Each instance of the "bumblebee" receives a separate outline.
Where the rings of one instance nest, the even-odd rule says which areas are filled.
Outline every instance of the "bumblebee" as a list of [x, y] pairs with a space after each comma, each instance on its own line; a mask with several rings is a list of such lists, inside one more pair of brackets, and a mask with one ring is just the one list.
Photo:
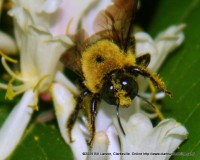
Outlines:
[[[136, 77], [141, 75], [150, 79], [153, 83], [157, 87], [168, 95], [172, 95], [166, 88], [162, 80], [158, 78], [158, 76], [147, 69], [147, 67], [150, 62], [150, 54], [145, 54], [139, 57], [135, 57], [135, 39], [133, 35], [131, 35], [133, 23], [138, 2], [137, 0], [115, 0], [112, 5], [108, 7], [97, 15], [95, 22], [96, 33], [88, 38], [84, 31], [81, 31], [72, 37], [74, 41], [75, 45], [69, 49], [62, 55], [61, 60], [65, 65], [67, 67], [79, 75], [81, 79], [81, 92], [77, 99], [77, 103], [75, 108], [67, 122], [67, 128], [69, 136], [71, 142], [73, 142], [71, 132], [71, 131], [81, 109], [87, 114], [88, 120], [88, 126], [91, 136], [89, 143], [90, 147], [93, 142], [95, 134], [95, 119], [97, 112], [98, 102], [102, 99], [108, 103], [117, 107], [117, 117], [119, 107], [125, 108], [130, 106], [133, 100], [136, 96], [140, 97], [138, 94], [139, 87], [136, 81]], [[119, 124], [124, 134], [125, 133], [118, 118]]]

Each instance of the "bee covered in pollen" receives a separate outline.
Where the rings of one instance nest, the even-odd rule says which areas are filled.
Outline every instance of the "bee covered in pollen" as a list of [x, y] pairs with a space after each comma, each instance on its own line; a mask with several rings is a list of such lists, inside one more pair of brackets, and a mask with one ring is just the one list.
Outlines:
[[65, 65], [67, 67], [79, 75], [81, 79], [81, 92], [77, 99], [76, 107], [67, 121], [67, 128], [69, 136], [71, 142], [73, 142], [71, 131], [80, 111], [83, 110], [86, 114], [88, 118], [88, 126], [91, 136], [89, 143], [90, 147], [93, 142], [95, 134], [95, 118], [97, 114], [98, 102], [102, 99], [109, 104], [116, 106], [119, 125], [125, 136], [125, 133], [120, 122], [119, 113], [119, 107], [125, 108], [130, 106], [133, 99], [137, 96], [144, 100], [152, 106], [154, 106], [138, 94], [139, 87], [136, 81], [136, 77], [141, 76], [148, 77], [153, 84], [168, 95], [172, 95], [166, 88], [162, 80], [158, 78], [158, 76], [147, 69], [151, 57], [149, 53], [143, 55], [135, 58], [135, 37], [131, 34], [132, 30], [132, 27], [138, 2], [137, 0], [115, 0], [112, 5], [109, 6], [98, 14], [95, 20], [95, 24], [96, 33], [90, 37], [87, 37], [87, 35], [83, 30], [71, 37], [74, 41], [75, 45], [69, 49], [62, 55], [61, 60]]

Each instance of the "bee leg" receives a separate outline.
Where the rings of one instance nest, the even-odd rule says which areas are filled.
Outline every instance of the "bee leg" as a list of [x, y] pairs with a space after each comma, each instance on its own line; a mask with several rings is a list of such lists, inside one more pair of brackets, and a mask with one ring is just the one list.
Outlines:
[[165, 119], [164, 116], [160, 110], [156, 103], [156, 89], [152, 82], [150, 80], [149, 82], [149, 87], [151, 91], [152, 94], [151, 103], [154, 105], [155, 111], [157, 115], [161, 120]]
[[148, 77], [153, 83], [156, 86], [161, 90], [167, 94], [168, 96], [172, 96], [172, 93], [168, 91], [164, 83], [158, 76], [158, 75], [155, 74], [146, 69], [147, 68], [136, 66], [130, 66], [132, 67], [127, 67], [126, 70], [128, 73], [135, 75], [138, 74], [144, 76], [144, 77]]
[[78, 116], [80, 109], [82, 109], [82, 102], [84, 97], [89, 94], [89, 91], [86, 90], [82, 92], [78, 98], [74, 111], [72, 112], [67, 122], [67, 129], [69, 137], [70, 143], [71, 143], [73, 142], [72, 137], [72, 136], [71, 132]]
[[91, 100], [90, 107], [88, 115], [89, 125], [89, 130], [91, 134], [91, 138], [88, 143], [91, 148], [92, 145], [94, 140], [95, 134], [95, 120], [97, 112], [97, 105], [99, 100], [99, 96], [96, 94], [94, 94]]

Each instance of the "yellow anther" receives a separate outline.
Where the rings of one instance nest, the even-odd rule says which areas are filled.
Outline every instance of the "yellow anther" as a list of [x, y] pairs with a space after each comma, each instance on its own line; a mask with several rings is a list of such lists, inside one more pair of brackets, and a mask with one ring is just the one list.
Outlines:
[[36, 105], [28, 105], [28, 107], [29, 107], [36, 111], [39, 111], [39, 109], [38, 105], [34, 104]]
[[12, 100], [15, 95], [14, 91], [13, 90], [12, 84], [15, 79], [13, 78], [8, 82], [7, 89], [7, 93], [6, 91], [5, 99], [7, 99]]

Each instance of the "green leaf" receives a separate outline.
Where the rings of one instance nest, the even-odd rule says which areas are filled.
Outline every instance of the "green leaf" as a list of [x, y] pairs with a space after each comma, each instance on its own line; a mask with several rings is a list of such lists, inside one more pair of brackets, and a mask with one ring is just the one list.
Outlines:
[[34, 123], [27, 129], [24, 137], [22, 141], [12, 155], [10, 159], [13, 160], [18, 160], [23, 158], [23, 160], [53, 160], [57, 159], [61, 160], [64, 159], [73, 160], [73, 156], [72, 156], [70, 148], [67, 145], [62, 138], [57, 128], [53, 125], [47, 125], [36, 123]]
[[191, 153], [191, 156], [176, 156], [172, 159], [178, 160], [195, 159], [200, 159], [200, 124], [199, 126], [200, 118], [200, 100], [199, 96], [200, 88], [200, 77], [199, 79], [200, 71], [200, 7], [200, 0], [161, 0], [156, 9], [155, 14], [152, 19], [149, 25], [148, 30], [151, 34], [155, 35], [160, 31], [169, 26], [175, 24], [185, 23], [188, 25], [184, 31], [185, 35], [185, 39], [184, 43], [180, 48], [170, 55], [164, 64], [159, 72], [163, 78], [166, 83], [168, 87], [173, 93], [173, 98], [166, 98], [163, 102], [163, 112], [166, 117], [172, 117], [176, 119], [181, 123], [186, 126], [189, 132], [189, 137], [187, 141], [183, 144], [177, 152], [183, 152], [184, 154]]

